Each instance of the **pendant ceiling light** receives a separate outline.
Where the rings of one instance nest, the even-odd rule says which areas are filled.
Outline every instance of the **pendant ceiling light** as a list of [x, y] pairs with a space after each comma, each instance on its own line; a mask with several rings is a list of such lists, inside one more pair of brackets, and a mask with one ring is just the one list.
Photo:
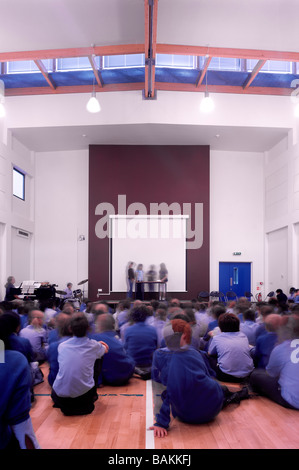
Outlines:
[[101, 109], [100, 103], [99, 102], [96, 96], [95, 87], [94, 81], [93, 83], [93, 90], [90, 98], [86, 106], [87, 110], [91, 113], [96, 113], [100, 111]]
[[213, 99], [209, 96], [207, 82], [207, 76], [208, 72], [207, 70], [205, 76], [206, 88], [203, 99], [201, 102], [200, 106], [200, 110], [205, 113], [209, 113], [213, 111], [215, 106]]

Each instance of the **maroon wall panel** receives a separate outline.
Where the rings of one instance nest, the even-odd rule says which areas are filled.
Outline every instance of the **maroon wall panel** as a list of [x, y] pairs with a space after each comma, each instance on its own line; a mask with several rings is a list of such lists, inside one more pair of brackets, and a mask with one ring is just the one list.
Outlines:
[[[89, 296], [91, 300], [96, 299], [97, 289], [101, 288], [104, 293], [109, 293], [109, 237], [99, 238], [96, 232], [96, 225], [104, 221], [103, 215], [96, 215], [96, 207], [101, 203], [111, 203], [115, 210], [115, 214], [125, 214], [128, 206], [133, 203], [139, 202], [145, 205], [150, 215], [150, 203], [180, 203], [183, 212], [183, 204], [188, 204], [191, 209], [191, 223], [193, 242], [191, 238], [187, 252], [187, 293], [168, 293], [172, 297], [178, 297], [183, 300], [189, 300], [196, 297], [199, 291], [204, 290], [209, 291], [209, 179], [209, 146], [150, 146], [94, 145], [89, 147]], [[114, 293], [99, 297], [108, 300], [118, 300], [124, 298], [124, 293]], [[118, 208], [118, 195], [126, 195], [126, 208]], [[203, 217], [200, 221], [198, 209], [201, 202], [203, 206]], [[200, 224], [202, 233], [198, 234]], [[200, 237], [202, 242], [197, 247]]]

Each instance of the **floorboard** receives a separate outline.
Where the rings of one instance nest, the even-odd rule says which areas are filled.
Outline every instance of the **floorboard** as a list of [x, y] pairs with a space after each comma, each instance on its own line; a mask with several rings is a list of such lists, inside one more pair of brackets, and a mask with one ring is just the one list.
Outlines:
[[[105, 386], [98, 389], [99, 398], [95, 404], [95, 409], [92, 414], [84, 416], [65, 417], [58, 408], [54, 408], [50, 395], [51, 390], [47, 380], [48, 369], [46, 363], [42, 368], [44, 375], [44, 382], [34, 387], [35, 399], [31, 412], [32, 423], [41, 448], [46, 449], [146, 449], [146, 428], [147, 424], [146, 407], [146, 381], [133, 377], [126, 386], [117, 387]], [[251, 399], [242, 401], [240, 405], [231, 405], [226, 408], [210, 423], [198, 425], [189, 425], [176, 419], [172, 419], [168, 435], [163, 439], [154, 438], [154, 446], [155, 450], [194, 449], [299, 449], [299, 415], [298, 411], [286, 409], [263, 397], [255, 397]], [[153, 410], [159, 401], [159, 391], [153, 387]], [[232, 389], [237, 389], [238, 385], [226, 384]], [[150, 418], [154, 419], [152, 410]]]

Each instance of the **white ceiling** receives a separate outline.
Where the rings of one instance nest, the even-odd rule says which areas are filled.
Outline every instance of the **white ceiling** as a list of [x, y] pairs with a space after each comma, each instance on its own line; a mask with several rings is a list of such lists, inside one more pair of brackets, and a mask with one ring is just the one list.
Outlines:
[[110, 45], [144, 43], [144, 5], [143, 0], [23, 0], [1, 0], [0, 52], [24, 51], [86, 47], [93, 45]]
[[[0, 52], [25, 51], [125, 44], [144, 44], [144, 0], [1, 0]], [[299, 51], [299, 29], [297, 24], [299, 15], [299, 0], [252, 0], [248, 2], [237, 0], [159, 0], [158, 7], [157, 39], [158, 43], [295, 51]], [[70, 126], [66, 121], [63, 127], [35, 128], [11, 128], [13, 135], [29, 148], [35, 151], [70, 150], [87, 148], [89, 144], [209, 144], [212, 149], [258, 151], [266, 151], [287, 135], [288, 129], [256, 128], [241, 128], [209, 126], [141, 124], [131, 125]]]
[[276, 129], [270, 128], [230, 127], [183, 125], [149, 124], [81, 126], [72, 126], [44, 128], [27, 128], [11, 129], [14, 136], [29, 149], [37, 152], [87, 149], [89, 144], [142, 145], [210, 145], [211, 150], [220, 150], [262, 152], [267, 151], [288, 135], [288, 130], [280, 128]]
[[[66, 48], [127, 44], [144, 44], [144, 0], [1, 0], [0, 52], [25, 51]], [[299, 45], [298, 20], [299, 12], [299, 0], [158, 0], [157, 42], [171, 44], [277, 50], [298, 51]]]

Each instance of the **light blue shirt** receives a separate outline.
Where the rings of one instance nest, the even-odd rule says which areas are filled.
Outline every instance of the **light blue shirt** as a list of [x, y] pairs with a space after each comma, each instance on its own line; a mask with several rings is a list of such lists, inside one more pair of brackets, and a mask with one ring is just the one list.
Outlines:
[[198, 312], [195, 312], [196, 323], [199, 325], [201, 333], [199, 334], [202, 336], [204, 336], [208, 328], [208, 324], [210, 323], [212, 319], [210, 315], [206, 312], [196, 311]]
[[31, 344], [33, 351], [35, 355], [34, 360], [44, 360], [46, 357], [46, 351], [48, 347], [47, 331], [43, 328], [36, 328], [31, 325], [29, 325], [24, 328], [20, 330], [19, 336], [22, 337], [27, 338]]
[[66, 299], [73, 298], [73, 293], [72, 289], [66, 288], [64, 292], [65, 292], [64, 298]]
[[138, 281], [143, 281], [144, 274], [142, 270], [140, 270], [136, 271], [137, 282]]
[[254, 367], [252, 357], [251, 359], [249, 344], [247, 336], [244, 333], [239, 331], [240, 332], [222, 332], [212, 338], [208, 351], [212, 355], [217, 355], [218, 360], [218, 364], [222, 372], [233, 376], [242, 378], [245, 377], [251, 373]]
[[240, 331], [242, 331], [247, 337], [250, 345], [255, 345], [256, 343], [256, 331], [259, 326], [259, 324], [253, 321], [247, 320], [242, 323], [240, 323]]
[[266, 370], [271, 377], [278, 377], [278, 381], [281, 388], [281, 395], [289, 404], [298, 409], [299, 409], [299, 339], [292, 340], [287, 340], [277, 346], [272, 350]]
[[73, 337], [66, 341], [59, 344], [58, 349], [58, 355], [59, 371], [53, 384], [53, 388], [57, 395], [61, 397], [77, 397], [86, 393], [95, 385], [94, 378], [94, 366], [95, 360], [101, 358], [105, 352], [105, 347], [100, 343], [86, 336], [81, 338], [77, 337]]

